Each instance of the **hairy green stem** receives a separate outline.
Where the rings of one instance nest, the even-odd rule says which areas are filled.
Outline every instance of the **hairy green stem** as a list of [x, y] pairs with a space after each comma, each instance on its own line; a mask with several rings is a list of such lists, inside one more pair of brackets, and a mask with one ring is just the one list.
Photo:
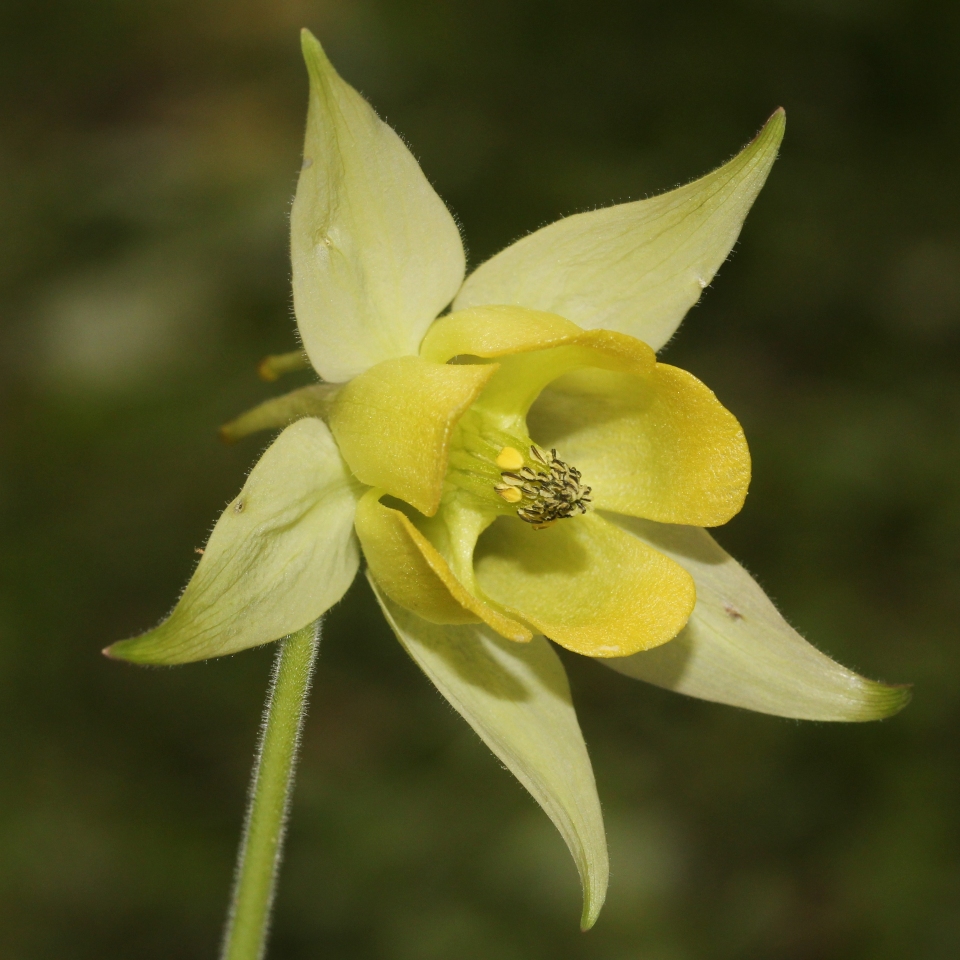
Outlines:
[[265, 951], [289, 805], [294, 779], [296, 760], [320, 635], [320, 625], [318, 621], [280, 642], [271, 677], [250, 790], [246, 818], [221, 956], [222, 960], [262, 960]]

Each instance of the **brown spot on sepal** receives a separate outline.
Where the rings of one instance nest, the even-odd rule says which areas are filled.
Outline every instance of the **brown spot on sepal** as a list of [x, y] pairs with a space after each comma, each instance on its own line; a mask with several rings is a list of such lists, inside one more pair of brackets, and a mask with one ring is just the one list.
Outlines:
[[744, 616], [735, 605], [729, 602], [724, 602], [723, 607], [724, 611], [730, 619], [736, 621], [743, 620]]

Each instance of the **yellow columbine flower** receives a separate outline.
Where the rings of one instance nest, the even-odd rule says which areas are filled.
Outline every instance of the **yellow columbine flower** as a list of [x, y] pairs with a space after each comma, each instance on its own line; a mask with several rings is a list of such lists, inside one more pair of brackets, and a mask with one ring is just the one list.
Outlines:
[[[626, 674], [691, 695], [786, 717], [867, 721], [902, 707], [906, 691], [862, 679], [815, 650], [787, 625], [755, 582], [701, 528], [724, 523], [742, 507], [750, 476], [749, 452], [739, 423], [696, 378], [655, 358], [725, 259], [772, 165], [785, 123], [779, 110], [743, 152], [707, 177], [658, 197], [568, 217], [516, 242], [468, 276], [457, 225], [398, 136], [333, 69], [314, 37], [303, 33], [311, 87], [304, 160], [291, 217], [294, 303], [304, 351], [323, 382], [269, 402], [227, 427], [233, 437], [261, 427], [285, 426], [216, 524], [196, 571], [171, 616], [149, 633], [112, 646], [110, 655], [141, 663], [179, 663], [226, 654], [279, 639], [314, 621], [340, 599], [358, 571], [362, 546], [371, 583], [397, 638], [439, 689], [529, 790], [556, 823], [576, 860], [584, 888], [584, 927], [592, 924], [604, 899], [607, 875], [606, 846], [594, 781], [561, 663], [545, 637]], [[295, 355], [268, 364], [267, 373], [298, 364]]]

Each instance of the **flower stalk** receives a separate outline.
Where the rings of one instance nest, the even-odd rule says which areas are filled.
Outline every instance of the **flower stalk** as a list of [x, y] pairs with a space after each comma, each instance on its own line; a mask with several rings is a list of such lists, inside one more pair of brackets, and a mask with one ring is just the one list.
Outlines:
[[296, 761], [320, 636], [320, 620], [282, 640], [274, 662], [251, 784], [247, 811], [221, 956], [222, 960], [261, 960], [265, 952], [289, 806], [295, 775]]

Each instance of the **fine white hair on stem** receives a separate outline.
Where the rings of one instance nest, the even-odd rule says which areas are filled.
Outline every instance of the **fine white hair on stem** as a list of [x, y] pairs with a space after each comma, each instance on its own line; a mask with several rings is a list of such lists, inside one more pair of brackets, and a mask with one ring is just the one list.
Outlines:
[[319, 642], [320, 619], [280, 642], [271, 673], [248, 796], [248, 803], [221, 954], [222, 960], [261, 960], [265, 953], [297, 761]]

